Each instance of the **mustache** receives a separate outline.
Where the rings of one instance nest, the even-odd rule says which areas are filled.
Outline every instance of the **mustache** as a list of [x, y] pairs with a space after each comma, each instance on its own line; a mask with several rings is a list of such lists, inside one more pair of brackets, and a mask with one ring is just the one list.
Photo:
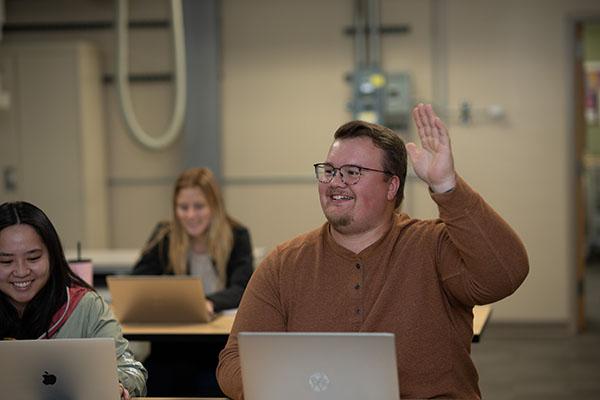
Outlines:
[[354, 193], [353, 192], [348, 190], [344, 190], [332, 188], [333, 189], [328, 189], [326, 193], [327, 196], [333, 196], [337, 195], [342, 196], [347, 196], [354, 197]]

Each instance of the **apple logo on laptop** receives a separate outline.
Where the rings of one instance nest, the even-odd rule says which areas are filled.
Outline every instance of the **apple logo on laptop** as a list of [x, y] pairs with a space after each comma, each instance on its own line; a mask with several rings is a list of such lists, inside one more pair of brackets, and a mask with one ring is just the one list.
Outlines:
[[48, 371], [44, 371], [44, 373], [42, 376], [42, 383], [45, 385], [53, 385], [56, 383], [57, 379], [55, 375], [51, 374], [48, 373]]
[[320, 372], [316, 372], [309, 376], [308, 381], [311, 388], [314, 392], [321, 392], [326, 391], [330, 383], [330, 378], [324, 373]]

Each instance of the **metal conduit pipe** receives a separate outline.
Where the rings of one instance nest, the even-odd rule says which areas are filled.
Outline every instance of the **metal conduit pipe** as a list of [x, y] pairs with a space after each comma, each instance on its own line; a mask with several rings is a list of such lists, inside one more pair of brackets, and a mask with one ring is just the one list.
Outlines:
[[363, 6], [363, 0], [355, 0], [354, 17], [354, 56], [355, 66], [354, 64], [355, 72], [365, 67], [367, 63], [367, 56], [365, 28], [365, 22]]
[[172, 116], [166, 131], [157, 137], [151, 136], [143, 130], [134, 113], [129, 89], [128, 74], [128, 38], [127, 34], [128, 24], [128, 0], [116, 0], [116, 34], [117, 38], [115, 71], [119, 103], [127, 128], [133, 139], [148, 148], [155, 150], [163, 149], [175, 141], [182, 129], [186, 105], [186, 85], [185, 46], [183, 32], [183, 20], [181, 0], [171, 0], [171, 13], [175, 63], [174, 61], [175, 104]]
[[380, 58], [380, 13], [379, 0], [367, 0], [368, 14], [369, 45], [369, 66], [380, 68]]

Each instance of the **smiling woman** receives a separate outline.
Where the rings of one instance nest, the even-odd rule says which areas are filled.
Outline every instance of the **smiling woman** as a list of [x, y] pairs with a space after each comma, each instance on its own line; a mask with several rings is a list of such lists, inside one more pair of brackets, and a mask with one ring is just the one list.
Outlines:
[[24, 202], [0, 204], [0, 339], [49, 339], [105, 337], [114, 339], [115, 343], [120, 392], [122, 399], [145, 394], [146, 370], [133, 356], [129, 349], [127, 340], [123, 338], [120, 325], [113, 316], [110, 308], [94, 290], [71, 270], [65, 258], [60, 240], [54, 227], [44, 212], [32, 204]]
[[47, 283], [49, 276], [49, 262], [46, 247], [39, 236], [31, 226], [24, 224], [8, 226], [0, 232], [0, 286], [0, 290], [7, 295], [9, 301], [15, 308], [19, 316], [22, 317], [26, 306], [33, 298]]
[[[166, 274], [199, 276], [202, 280], [209, 314], [238, 307], [240, 300], [253, 271], [253, 256], [249, 231], [227, 214], [220, 189], [212, 172], [206, 168], [193, 168], [182, 172], [175, 183], [172, 202], [172, 220], [158, 224], [151, 236], [133, 270], [135, 275], [157, 275]], [[152, 343], [150, 356], [144, 362], [150, 373], [148, 384], [148, 395], [160, 397], [169, 396], [222, 396], [214, 372], [217, 364], [219, 348], [201, 349], [190, 346], [180, 346], [176, 343]]]
[[186, 275], [194, 275], [202, 278], [210, 313], [237, 307], [247, 283], [253, 271], [253, 259], [250, 235], [247, 229], [227, 214], [221, 192], [213, 173], [207, 168], [194, 168], [184, 171], [178, 178], [173, 192], [172, 207], [173, 217], [171, 221], [159, 223], [152, 234], [133, 270], [134, 275], [159, 275], [163, 274]]

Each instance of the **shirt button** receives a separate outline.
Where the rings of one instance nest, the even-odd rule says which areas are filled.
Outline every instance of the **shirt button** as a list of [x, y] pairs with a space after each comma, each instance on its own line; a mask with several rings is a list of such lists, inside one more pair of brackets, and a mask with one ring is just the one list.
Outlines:
[[362, 268], [360, 267], [362, 266], [358, 263], [354, 266], [358, 269]]
[[360, 289], [360, 284], [356, 284], [354, 288], [357, 290]]
[[360, 314], [360, 308], [358, 308], [354, 311], [356, 311], [356, 314]]

